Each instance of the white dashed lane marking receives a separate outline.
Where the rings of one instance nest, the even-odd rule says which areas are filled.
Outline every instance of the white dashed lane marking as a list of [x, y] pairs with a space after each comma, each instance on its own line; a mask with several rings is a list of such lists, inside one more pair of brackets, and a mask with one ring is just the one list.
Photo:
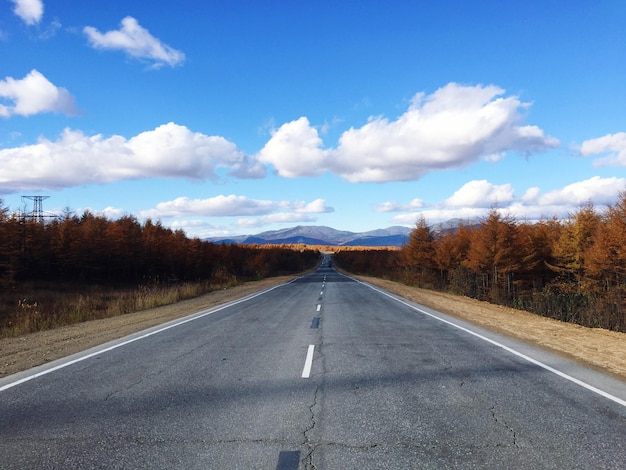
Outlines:
[[309, 345], [305, 363], [302, 374], [302, 378], [309, 378], [312, 366], [313, 356], [315, 346], [313, 345]]

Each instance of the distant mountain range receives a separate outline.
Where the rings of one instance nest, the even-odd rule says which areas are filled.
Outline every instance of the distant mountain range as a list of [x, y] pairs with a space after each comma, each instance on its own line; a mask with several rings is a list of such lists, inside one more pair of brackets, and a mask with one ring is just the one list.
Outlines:
[[[408, 243], [410, 234], [413, 229], [401, 226], [396, 226], [365, 232], [340, 231], [326, 226], [297, 226], [279, 230], [263, 232], [255, 235], [246, 235], [234, 237], [223, 237], [207, 238], [206, 240], [214, 243], [235, 244], [301, 244], [331, 246], [400, 247]], [[440, 232], [455, 231], [461, 224], [469, 227], [479, 225], [481, 219], [453, 219], [429, 226], [433, 232]]]
[[334, 246], [369, 246], [374, 247], [387, 246], [400, 247], [408, 242], [411, 228], [397, 226], [360, 233], [338, 230], [324, 226], [297, 226], [295, 227], [272, 231], [268, 231], [257, 234], [226, 238], [209, 238], [205, 240], [217, 243], [244, 244], [300, 244]]

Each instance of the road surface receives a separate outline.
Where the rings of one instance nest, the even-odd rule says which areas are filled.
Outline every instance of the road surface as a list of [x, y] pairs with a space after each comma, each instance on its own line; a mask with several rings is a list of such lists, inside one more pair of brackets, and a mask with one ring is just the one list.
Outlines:
[[0, 469], [49, 468], [309, 469], [488, 468], [626, 468], [626, 384], [531, 347], [476, 328], [341, 275], [324, 263], [317, 272], [258, 294], [11, 377], [0, 380]]

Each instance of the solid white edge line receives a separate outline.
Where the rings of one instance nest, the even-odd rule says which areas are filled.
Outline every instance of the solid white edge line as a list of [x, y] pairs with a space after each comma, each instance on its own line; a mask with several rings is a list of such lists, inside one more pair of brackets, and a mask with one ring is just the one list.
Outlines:
[[22, 378], [16, 381], [0, 386], [0, 392], [4, 391], [18, 385], [61, 369], [90, 358], [110, 351], [129, 344], [157, 334], [186, 323], [199, 319], [230, 307], [234, 306], [265, 294], [275, 289], [294, 282], [297, 279], [275, 286], [265, 290], [214, 308], [192, 314], [181, 320], [158, 329], [96, 351], [31, 375]]
[[314, 349], [315, 345], [309, 345], [307, 354], [303, 370], [301, 377], [304, 378], [309, 378], [312, 366], [313, 357]]
[[384, 291], [370, 285], [359, 280], [355, 279], [355, 281], [406, 306], [432, 318], [456, 328], [470, 334], [491, 344], [503, 349], [508, 352], [557, 375], [580, 386], [620, 405], [626, 407], [626, 400], [621, 399], [578, 379], [567, 374], [522, 353], [473, 331], [423, 310]]

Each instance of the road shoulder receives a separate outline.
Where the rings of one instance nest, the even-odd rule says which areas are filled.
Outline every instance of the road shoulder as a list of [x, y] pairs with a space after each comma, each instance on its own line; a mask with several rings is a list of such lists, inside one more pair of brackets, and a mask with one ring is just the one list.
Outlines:
[[386, 280], [363, 276], [354, 276], [357, 278], [419, 304], [475, 324], [492, 331], [506, 335], [551, 351], [613, 376], [626, 382], [626, 334], [598, 328], [588, 328], [543, 317], [524, 311], [492, 304], [465, 297], [417, 288]]

